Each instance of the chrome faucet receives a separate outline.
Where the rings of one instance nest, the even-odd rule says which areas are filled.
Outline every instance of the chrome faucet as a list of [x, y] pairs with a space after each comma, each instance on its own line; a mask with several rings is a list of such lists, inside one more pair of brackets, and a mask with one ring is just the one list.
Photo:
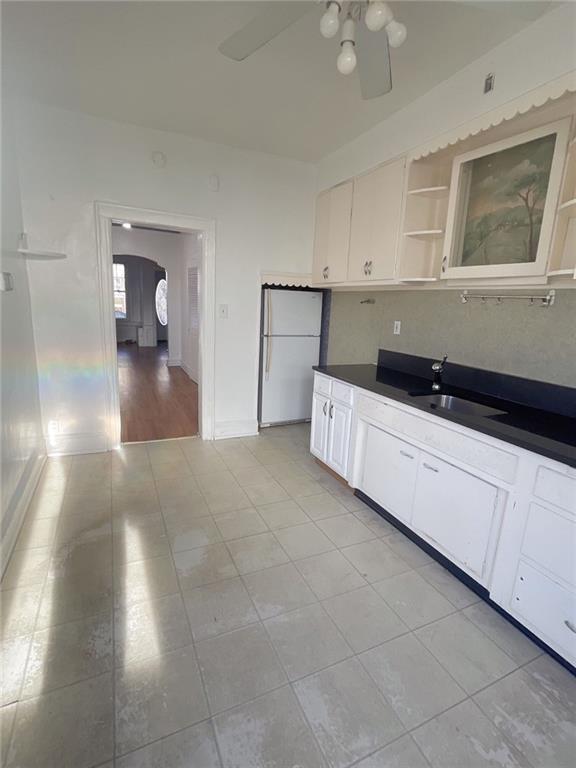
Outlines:
[[444, 368], [444, 366], [448, 356], [445, 354], [441, 361], [437, 361], [433, 363], [432, 368], [433, 373], [432, 390], [435, 391], [440, 391], [442, 384], [442, 375]]

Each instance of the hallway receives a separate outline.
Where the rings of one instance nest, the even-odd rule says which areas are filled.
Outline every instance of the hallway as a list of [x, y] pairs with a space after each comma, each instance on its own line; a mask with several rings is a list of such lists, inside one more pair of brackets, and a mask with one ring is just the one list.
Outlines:
[[177, 366], [167, 366], [168, 352], [166, 342], [159, 342], [157, 347], [139, 347], [135, 344], [118, 344], [118, 366], [121, 418], [122, 427], [121, 440], [125, 443], [195, 436], [198, 432], [198, 385], [188, 377], [183, 369]]
[[2, 756], [7, 768], [264, 768], [349, 768], [537, 768], [572, 765], [571, 721], [576, 689], [570, 674], [312, 460], [308, 451], [309, 427], [298, 425], [266, 430], [262, 436], [209, 443], [196, 439], [128, 446], [113, 452], [48, 460], [3, 581], [3, 643]]

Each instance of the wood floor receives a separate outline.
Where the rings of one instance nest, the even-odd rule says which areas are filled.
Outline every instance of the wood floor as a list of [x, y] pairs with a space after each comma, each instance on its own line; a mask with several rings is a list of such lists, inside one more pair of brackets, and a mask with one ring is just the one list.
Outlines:
[[132, 442], [191, 436], [198, 434], [198, 387], [180, 367], [167, 367], [167, 345], [161, 342], [157, 348], [140, 348], [135, 344], [118, 344], [118, 359], [120, 394], [121, 422], [122, 427], [121, 436], [122, 442]]

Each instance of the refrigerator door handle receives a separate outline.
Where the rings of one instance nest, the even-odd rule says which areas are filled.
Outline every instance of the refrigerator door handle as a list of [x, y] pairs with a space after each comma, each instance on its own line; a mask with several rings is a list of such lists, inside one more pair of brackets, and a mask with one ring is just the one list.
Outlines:
[[267, 312], [267, 327], [266, 331], [267, 337], [266, 342], [267, 344], [266, 351], [265, 374], [268, 379], [271, 363], [271, 351], [272, 341], [271, 336], [272, 324], [272, 320], [271, 316], [272, 308], [271, 290], [269, 288], [266, 292]]
[[265, 371], [266, 377], [268, 380], [271, 365], [272, 349], [272, 337], [268, 336], [266, 339], [267, 348], [266, 346], [266, 358]]

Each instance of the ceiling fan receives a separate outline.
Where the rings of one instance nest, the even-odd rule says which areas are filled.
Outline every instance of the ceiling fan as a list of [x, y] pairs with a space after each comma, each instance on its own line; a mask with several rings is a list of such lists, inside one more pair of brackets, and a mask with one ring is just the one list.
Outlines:
[[[361, 92], [363, 99], [371, 99], [388, 93], [392, 87], [389, 47], [399, 47], [407, 37], [406, 26], [396, 20], [388, 4], [379, 0], [327, 0], [325, 12], [320, 21], [320, 32], [324, 38], [334, 38], [341, 27], [340, 52], [337, 61], [337, 70], [344, 75], [351, 74], [358, 64]], [[291, 2], [272, 2], [251, 21], [220, 44], [219, 51], [228, 58], [238, 61], [245, 59], [310, 11], [310, 2]]]

